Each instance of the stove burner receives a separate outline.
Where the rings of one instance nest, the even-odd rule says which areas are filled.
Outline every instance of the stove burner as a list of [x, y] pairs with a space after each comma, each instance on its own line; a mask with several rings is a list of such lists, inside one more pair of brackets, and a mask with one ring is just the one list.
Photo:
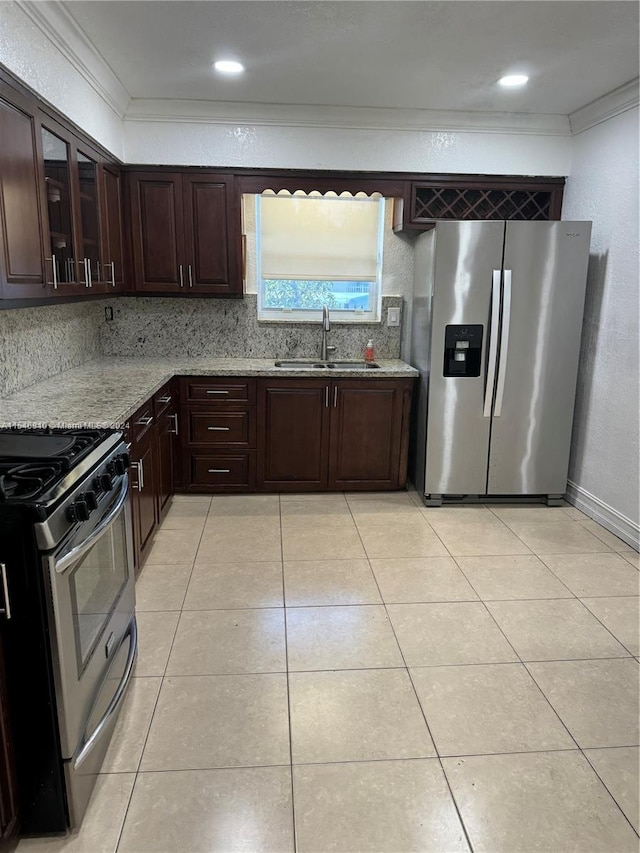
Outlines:
[[10, 498], [18, 498], [27, 499], [36, 497], [48, 488], [64, 470], [63, 465], [55, 460], [48, 463], [35, 463], [9, 464], [0, 462], [0, 503]]
[[0, 429], [0, 504], [12, 501], [23, 502], [42, 499], [49, 490], [96, 447], [103, 441], [108, 432], [104, 430], [43, 428], [45, 429]]

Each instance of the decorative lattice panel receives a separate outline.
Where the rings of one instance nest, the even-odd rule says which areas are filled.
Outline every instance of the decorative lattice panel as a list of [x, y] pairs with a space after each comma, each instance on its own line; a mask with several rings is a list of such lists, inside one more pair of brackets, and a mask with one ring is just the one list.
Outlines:
[[550, 220], [552, 192], [545, 190], [535, 190], [479, 189], [447, 187], [419, 187], [415, 188], [415, 199], [412, 220], [454, 219], [459, 220]]

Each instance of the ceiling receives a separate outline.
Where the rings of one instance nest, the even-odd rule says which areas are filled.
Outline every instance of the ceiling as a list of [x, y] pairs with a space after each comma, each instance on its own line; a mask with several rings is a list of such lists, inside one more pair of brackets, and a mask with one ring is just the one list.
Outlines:
[[[633, 0], [497, 0], [424, 0], [299, 2], [295, 0], [211, 0], [207, 2], [111, 2], [76, 0], [62, 4], [134, 99], [184, 99], [205, 101], [390, 108], [568, 114], [638, 76], [638, 3]], [[215, 58], [237, 58], [247, 66], [244, 75], [228, 79], [212, 72], [211, 63]], [[530, 74], [529, 86], [518, 90], [503, 90], [495, 84], [500, 75], [519, 72]]]

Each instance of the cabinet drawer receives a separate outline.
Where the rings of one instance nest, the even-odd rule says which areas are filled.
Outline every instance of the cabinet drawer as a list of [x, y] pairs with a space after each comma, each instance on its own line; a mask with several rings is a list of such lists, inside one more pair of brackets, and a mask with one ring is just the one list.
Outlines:
[[189, 401], [221, 403], [232, 402], [255, 404], [256, 391], [255, 380], [241, 379], [231, 379], [227, 380], [213, 379], [209, 381], [201, 379], [191, 380], [185, 378], [186, 392], [186, 399]]
[[142, 438], [152, 427], [155, 421], [154, 415], [153, 402], [150, 398], [145, 404], [136, 411], [131, 420], [131, 437], [134, 445], [138, 443]]
[[189, 443], [194, 444], [219, 445], [231, 445], [248, 447], [254, 444], [255, 438], [255, 428], [253, 412], [248, 411], [238, 412], [222, 411], [218, 409], [208, 412], [189, 412]]
[[173, 397], [173, 392], [172, 383], [168, 383], [154, 395], [153, 400], [154, 413], [156, 418], [164, 412], [174, 402]]
[[211, 454], [203, 455], [191, 454], [191, 471], [190, 486], [195, 487], [208, 487], [214, 490], [224, 491], [228, 490], [253, 489], [255, 485], [255, 452], [247, 450], [247, 452]]

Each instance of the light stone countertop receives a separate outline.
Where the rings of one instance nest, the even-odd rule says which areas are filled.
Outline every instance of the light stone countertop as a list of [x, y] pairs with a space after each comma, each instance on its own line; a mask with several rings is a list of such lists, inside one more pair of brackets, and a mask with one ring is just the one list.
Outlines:
[[380, 369], [314, 371], [307, 369], [276, 368], [273, 359], [225, 358], [206, 357], [192, 358], [119, 358], [103, 357], [44, 380], [0, 400], [0, 427], [109, 427], [123, 425], [140, 405], [175, 375], [300, 377], [325, 379], [351, 377], [372, 379], [411, 378], [419, 375], [416, 370], [401, 360], [377, 360]]

